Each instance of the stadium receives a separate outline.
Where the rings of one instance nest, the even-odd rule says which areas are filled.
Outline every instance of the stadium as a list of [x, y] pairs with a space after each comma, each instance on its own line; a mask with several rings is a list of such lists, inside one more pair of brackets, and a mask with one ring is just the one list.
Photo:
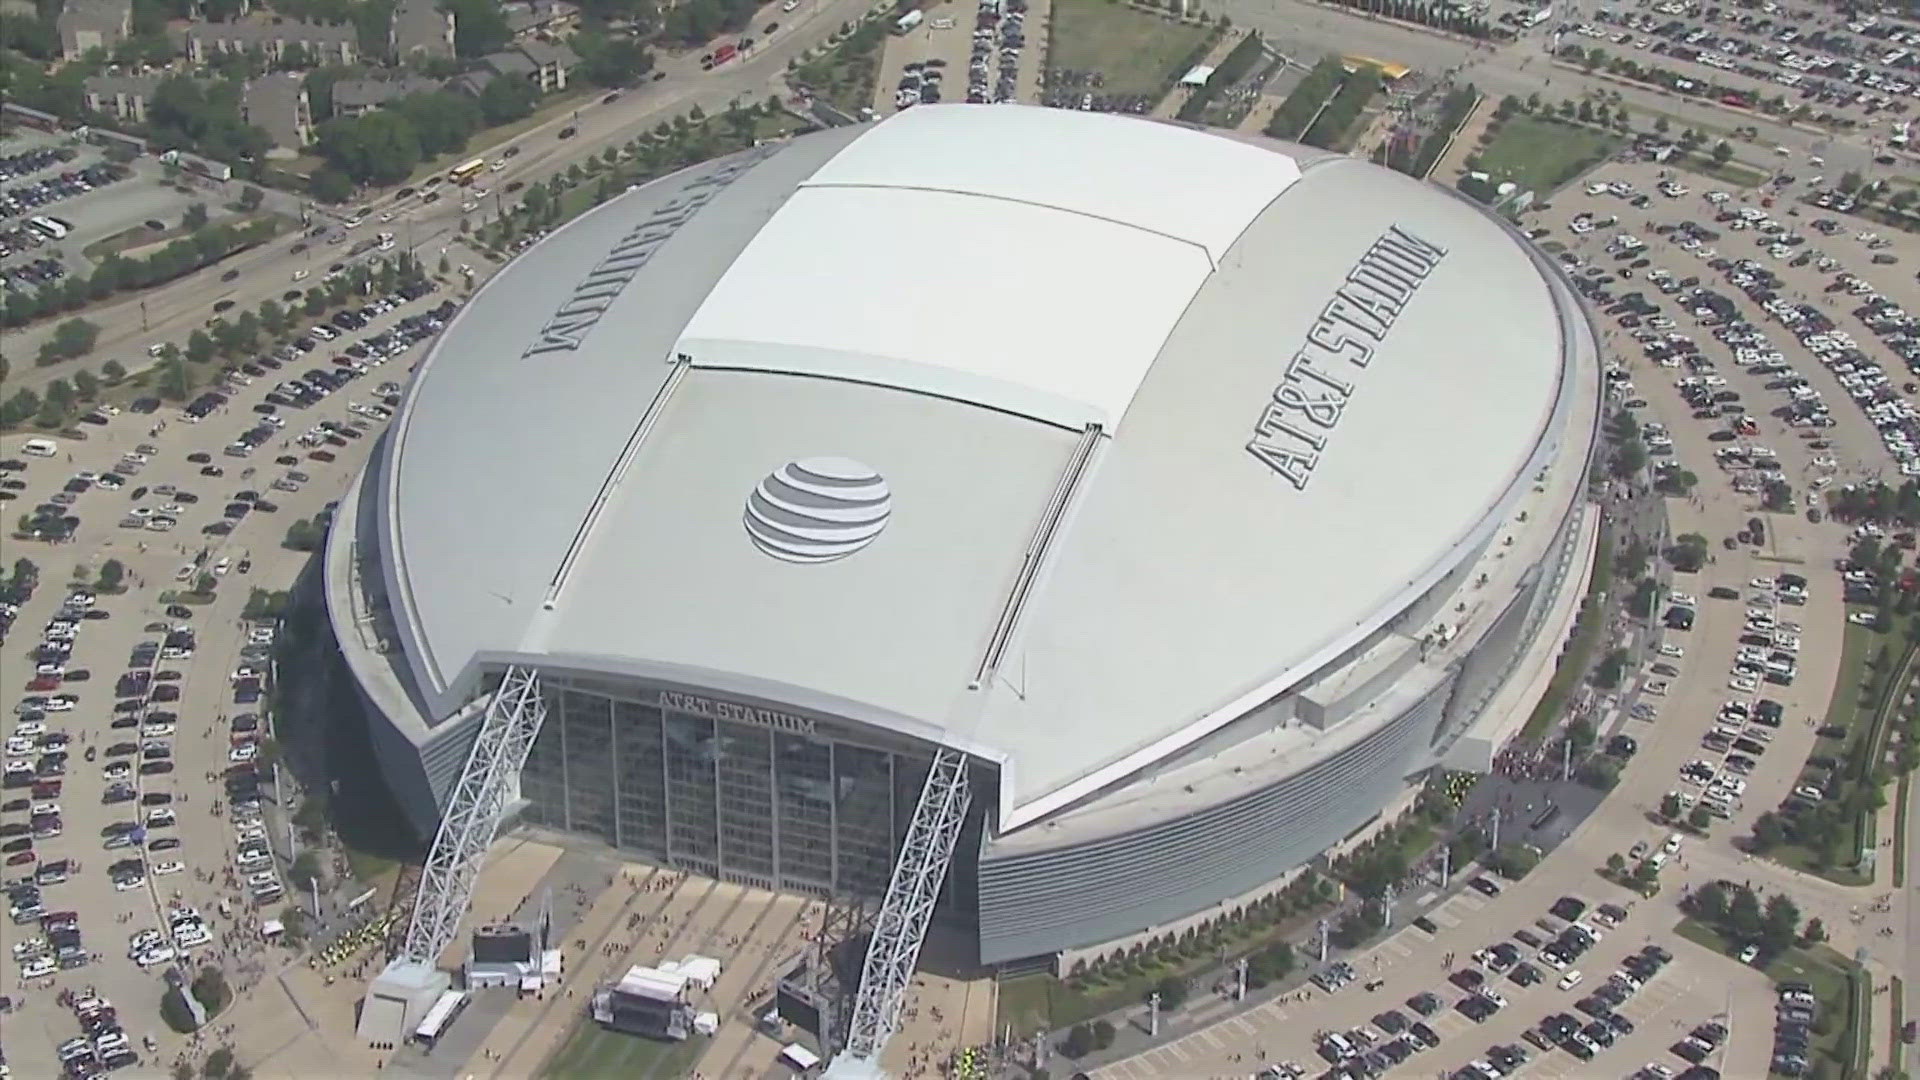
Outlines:
[[432, 836], [505, 669], [535, 669], [545, 717], [509, 801], [517, 820], [716, 878], [829, 897], [883, 893], [932, 760], [960, 752], [973, 795], [942, 897], [943, 919], [975, 937], [983, 964], [1091, 954], [1253, 898], [1381, 820], [1438, 765], [1485, 766], [1542, 697], [1579, 608], [1598, 533], [1584, 490], [1599, 412], [1595, 342], [1577, 300], [1549, 259], [1475, 203], [1360, 160], [1266, 139], [1113, 116], [1020, 106], [918, 106], [880, 123], [818, 131], [694, 167], [628, 192], [545, 238], [479, 289], [421, 363], [394, 423], [334, 518], [323, 565], [330, 621], [368, 717], [381, 770], [422, 836]]

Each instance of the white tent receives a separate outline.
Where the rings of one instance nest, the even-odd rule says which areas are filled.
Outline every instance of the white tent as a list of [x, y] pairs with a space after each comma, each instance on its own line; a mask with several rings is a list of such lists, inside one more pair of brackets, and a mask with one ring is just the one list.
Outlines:
[[690, 955], [682, 960], [678, 967], [678, 973], [703, 990], [710, 990], [717, 981], [723, 967], [717, 959], [698, 955]]
[[780, 1053], [779, 1058], [784, 1062], [799, 1070], [804, 1070], [812, 1068], [820, 1063], [821, 1057], [799, 1044], [788, 1044]]
[[284, 932], [284, 925], [280, 920], [271, 918], [264, 921], [261, 926], [262, 937], [272, 938]]
[[1185, 74], [1180, 80], [1180, 85], [1192, 88], [1204, 86], [1209, 82], [1216, 70], [1213, 66], [1203, 65], [1196, 65]]

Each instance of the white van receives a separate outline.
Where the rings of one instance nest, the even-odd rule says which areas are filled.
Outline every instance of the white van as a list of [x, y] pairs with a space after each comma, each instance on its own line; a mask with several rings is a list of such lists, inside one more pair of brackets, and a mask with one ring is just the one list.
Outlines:
[[58, 452], [58, 445], [54, 440], [41, 438], [27, 440], [22, 446], [22, 452], [30, 456], [43, 457], [54, 457]]

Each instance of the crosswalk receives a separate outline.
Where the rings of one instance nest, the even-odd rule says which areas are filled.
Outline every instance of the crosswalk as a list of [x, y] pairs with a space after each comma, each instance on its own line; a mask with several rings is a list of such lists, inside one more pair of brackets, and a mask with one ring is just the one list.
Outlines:
[[1214, 1076], [1243, 1078], [1253, 1072], [1252, 1068], [1226, 1073], [1209, 1073], [1202, 1070], [1201, 1061], [1216, 1061], [1235, 1053], [1244, 1054], [1282, 1028], [1289, 1014], [1289, 1003], [1275, 1000], [1206, 1026], [1147, 1052], [1094, 1070], [1088, 1074], [1094, 1080], [1166, 1080], [1171, 1077], [1193, 1080]]

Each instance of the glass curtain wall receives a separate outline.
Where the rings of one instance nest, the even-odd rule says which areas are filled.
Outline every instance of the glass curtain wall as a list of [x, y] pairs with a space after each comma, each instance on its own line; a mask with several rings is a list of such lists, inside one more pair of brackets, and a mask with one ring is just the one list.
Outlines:
[[549, 717], [530, 753], [521, 781], [526, 821], [591, 836], [616, 847], [712, 877], [818, 895], [883, 893], [929, 766], [926, 755], [895, 752], [836, 738], [826, 722], [805, 733], [662, 708], [654, 693], [642, 687], [618, 691], [604, 683], [588, 689], [553, 678], [547, 686]]

